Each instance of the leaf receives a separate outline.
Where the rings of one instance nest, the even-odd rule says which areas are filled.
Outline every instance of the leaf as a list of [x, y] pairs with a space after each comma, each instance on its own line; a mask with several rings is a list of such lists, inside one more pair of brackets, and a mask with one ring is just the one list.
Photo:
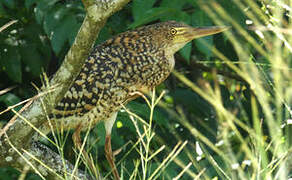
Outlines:
[[[1, 96], [0, 97], [0, 102], [6, 103], [5, 104], [7, 107], [10, 106], [14, 105], [20, 102], [21, 100], [20, 98], [15, 95], [11, 93], [7, 93]], [[17, 111], [19, 111], [21, 108], [21, 106], [17, 106], [19, 107], [13, 108]]]
[[187, 13], [175, 8], [173, 8], [171, 12], [167, 14], [167, 15], [160, 18], [161, 21], [165, 21], [174, 20], [179, 22], [183, 22], [187, 24], [190, 24], [191, 22], [191, 16], [188, 14]]
[[141, 19], [145, 14], [145, 12], [152, 8], [152, 7], [154, 4], [156, 0], [134, 0], [133, 2], [132, 9], [132, 13], [135, 20], [135, 21]]
[[65, 44], [65, 42], [70, 38], [73, 36], [69, 33], [73, 27], [76, 31], [75, 24], [76, 26], [77, 22], [74, 16], [70, 15], [67, 15], [60, 23], [59, 21], [57, 28], [52, 31], [52, 35], [51, 39], [52, 47], [54, 51], [57, 55], [61, 52], [62, 48]]
[[174, 9], [170, 8], [163, 7], [161, 8], [153, 8], [145, 12], [141, 18], [137, 20], [135, 20], [130, 26], [129, 24], [129, 28], [134, 28], [143, 24], [145, 24], [158, 19], [165, 15], [169, 14], [175, 11]]
[[109, 31], [110, 31], [108, 26], [106, 24], [105, 27], [102, 28], [98, 36], [98, 38], [96, 42], [98, 44], [99, 44], [110, 38], [112, 36]]
[[4, 16], [6, 13], [5, 9], [4, 9], [2, 4], [0, 2], [0, 17]]
[[35, 23], [31, 24], [27, 24], [23, 26], [23, 30], [19, 33], [21, 37], [27, 41], [25, 42], [30, 42], [28, 43], [24, 43], [20, 46], [19, 51], [21, 55], [21, 59], [26, 65], [30, 66], [31, 72], [34, 76], [38, 76], [40, 70], [39, 66], [44, 67], [48, 64], [49, 60], [51, 60], [52, 49], [48, 39], [44, 39], [41, 37], [45, 36], [45, 34], [42, 29], [41, 25], [37, 24], [38, 23]]
[[179, 52], [182, 56], [187, 62], [188, 64], [190, 61], [192, 47], [192, 43], [190, 42], [191, 43], [187, 43]]
[[93, 131], [95, 134], [95, 136], [100, 138], [98, 142], [96, 143], [99, 145], [104, 145], [105, 143], [105, 133], [106, 135], [104, 125], [103, 123], [99, 123], [94, 127]]
[[9, 78], [14, 81], [19, 83], [22, 81], [22, 77], [21, 64], [19, 52], [18, 52], [16, 47], [7, 46], [5, 49], [0, 51], [1, 60], [0, 62], [2, 70], [5, 71]]
[[209, 48], [212, 47], [213, 43], [213, 37], [211, 36], [207, 36], [202, 38], [197, 39], [196, 38], [194, 42], [199, 51], [206, 55], [207, 59], [211, 59], [209, 58], [212, 57], [213, 54], [211, 49]]
[[5, 6], [6, 6], [11, 9], [15, 8], [16, 2], [15, 4], [15, 0], [2, 0], [2, 4]]
[[25, 68], [27, 72], [31, 73], [34, 77], [39, 77], [40, 73], [41, 73], [41, 69], [45, 63], [45, 59], [41, 57], [40, 53], [37, 50], [36, 44], [35, 46], [34, 44], [32, 45], [22, 46], [19, 51], [21, 55], [21, 59], [22, 61], [26, 66]]
[[25, 0], [25, 7], [28, 9], [33, 5], [39, 1], [37, 0]]
[[44, 18], [48, 11], [52, 8], [55, 3], [59, 1], [60, 0], [39, 0], [38, 2], [37, 0], [37, 5], [35, 9], [35, 11], [36, 21], [39, 23], [37, 24], [42, 24]]
[[[191, 0], [185, 0], [192, 5], [195, 9], [199, 8], [199, 6], [197, 1]], [[197, 9], [199, 10], [201, 9]]]
[[43, 22], [44, 29], [46, 33], [50, 38], [52, 34], [51, 34], [54, 29], [56, 29], [57, 26], [63, 23], [59, 23], [62, 22], [64, 18], [64, 16], [68, 14], [68, 8], [65, 8], [61, 6], [57, 6], [50, 10], [46, 15], [44, 19], [44, 24]]
[[197, 94], [189, 90], [181, 89], [176, 89], [176, 91], [170, 94], [174, 98], [174, 102], [182, 104], [186, 106], [189, 110], [191, 112], [195, 114], [199, 117], [204, 118], [214, 115], [213, 109], [209, 103], [208, 103]]
[[15, 95], [11, 93], [7, 93], [1, 96], [0, 97], [0, 101], [5, 103], [7, 106], [11, 106], [16, 104], [20, 102], [20, 98]]
[[72, 18], [72, 23], [70, 23], [70, 27], [68, 28], [70, 28], [70, 32], [68, 36], [68, 39], [70, 46], [74, 43], [74, 41], [79, 29], [80, 29], [81, 23], [77, 23], [76, 19], [74, 17], [74, 21]]
[[44, 13], [45, 14], [40, 8], [36, 7], [35, 10], [35, 18], [37, 23], [41, 25], [44, 17]]
[[20, 175], [19, 171], [18, 171], [15, 169], [11, 167], [2, 167], [4, 168], [0, 168], [1, 179], [5, 180], [8, 179], [6, 180], [14, 179], [18, 179], [19, 175]]
[[136, 133], [136, 131], [135, 127], [129, 118], [129, 117], [128, 113], [122, 110], [122, 112], [121, 110], [118, 114], [117, 120], [121, 121], [123, 125], [123, 127], [127, 127], [132, 133]]
[[[247, 18], [244, 13], [245, 12], [241, 10], [239, 6], [238, 6], [234, 3], [230, 2], [230, 0], [218, 0], [218, 1], [220, 4], [228, 14], [228, 15], [233, 17], [231, 18], [242, 26], [244, 27], [246, 26], [245, 21]], [[258, 8], [260, 8], [259, 6]]]
[[[213, 45], [213, 36], [208, 36], [194, 40], [195, 44], [199, 51], [206, 55], [207, 59], [208, 59], [212, 56], [212, 52], [210, 48], [208, 46], [212, 47], [211, 46]], [[212, 24], [212, 23], [211, 19], [207, 16], [205, 12], [201, 11], [197, 11], [193, 13], [191, 17], [192, 17], [192, 26], [196, 26], [200, 27], [205, 26], [211, 26]]]
[[173, 8], [177, 10], [181, 10], [182, 8], [182, 7], [187, 3], [181, 0], [170, 0], [172, 1], [166, 0], [162, 0], [161, 5], [160, 3], [160, 7], [164, 7]]

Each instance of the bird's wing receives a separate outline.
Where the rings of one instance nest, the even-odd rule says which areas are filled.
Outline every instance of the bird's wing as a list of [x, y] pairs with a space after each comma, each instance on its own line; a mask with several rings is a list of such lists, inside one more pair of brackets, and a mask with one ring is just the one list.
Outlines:
[[81, 115], [93, 109], [102, 95], [104, 90], [103, 91], [103, 87], [98, 87], [97, 84], [101, 84], [96, 77], [99, 73], [90, 71], [87, 73], [83, 70], [82, 70], [63, 98], [58, 104], [53, 111], [53, 114], [57, 115], [61, 115], [65, 117], [73, 115]]

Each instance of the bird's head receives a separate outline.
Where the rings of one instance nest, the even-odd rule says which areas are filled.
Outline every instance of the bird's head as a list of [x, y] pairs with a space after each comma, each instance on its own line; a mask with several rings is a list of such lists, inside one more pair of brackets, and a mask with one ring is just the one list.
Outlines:
[[186, 24], [174, 21], [167, 21], [169, 22], [165, 22], [154, 24], [155, 25], [146, 26], [152, 33], [151, 32], [152, 37], [152, 41], [155, 42], [158, 47], [163, 48], [168, 55], [172, 55], [179, 50], [186, 44], [194, 39], [214, 34], [219, 33], [228, 29], [230, 27], [222, 26], [198, 27], [192, 27]]

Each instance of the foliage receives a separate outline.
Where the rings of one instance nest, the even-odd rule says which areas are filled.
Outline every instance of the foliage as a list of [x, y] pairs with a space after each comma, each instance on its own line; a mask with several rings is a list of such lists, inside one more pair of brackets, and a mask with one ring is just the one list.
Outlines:
[[[110, 18], [97, 39], [97, 44], [121, 32], [154, 22], [172, 20], [181, 21], [194, 26], [229, 25], [233, 27], [229, 32], [195, 40], [184, 47], [176, 56], [176, 72], [156, 89], [158, 96], [166, 90], [155, 109], [144, 101], [151, 101], [151, 95], [146, 99], [140, 98], [128, 104], [126, 108], [119, 113], [112, 137], [113, 149], [122, 149], [116, 157], [119, 171], [123, 173], [124, 179], [146, 179], [151, 177], [159, 179], [192, 179], [196, 178], [209, 179], [287, 179], [291, 174], [291, 126], [291, 59], [290, 34], [286, 28], [290, 28], [291, 14], [288, 4], [262, 1], [210, 0], [133, 0], [130, 4]], [[60, 64], [73, 41], [85, 15], [81, 1], [43, 0], [5, 0], [0, 2], [0, 27], [12, 20], [19, 20], [0, 33], [0, 78], [0, 90], [16, 85], [17, 87], [4, 95], [0, 95], [0, 111], [32, 96], [36, 93], [31, 83], [41, 86], [40, 76], [43, 71], [51, 76]], [[105, 133], [104, 127], [100, 124], [91, 131], [87, 141], [88, 147], [103, 175], [106, 176], [110, 169], [103, 152]], [[72, 150], [72, 141], [67, 137], [64, 153], [66, 159], [74, 162], [76, 155]], [[20, 175], [10, 168], [0, 168], [0, 177], [7, 179], [14, 179]], [[0, 115], [0, 121], [3, 125], [12, 117], [13, 112]], [[30, 174], [25, 179], [40, 179], [35, 174]], [[158, 152], [150, 161], [151, 154]], [[86, 168], [83, 164], [79, 168]], [[248, 22], [253, 22], [250, 27]]]

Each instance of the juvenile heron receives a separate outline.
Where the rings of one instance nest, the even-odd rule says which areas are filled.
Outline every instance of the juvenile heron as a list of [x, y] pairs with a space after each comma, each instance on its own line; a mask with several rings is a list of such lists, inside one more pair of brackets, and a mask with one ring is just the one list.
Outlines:
[[[53, 127], [65, 130], [76, 129], [73, 138], [74, 141], [80, 149], [80, 132], [92, 127], [97, 123], [103, 121], [105, 125], [106, 132], [105, 151], [106, 157], [113, 171], [115, 179], [119, 179], [119, 175], [114, 162], [111, 145], [111, 135], [112, 127], [116, 119], [118, 112], [123, 105], [137, 97], [137, 92], [144, 92], [152, 89], [164, 81], [169, 75], [175, 66], [174, 54], [186, 44], [194, 39], [218, 33], [227, 30], [227, 27], [192, 27], [183, 23], [173, 21], [169, 21], [142, 27], [122, 33], [114, 37], [95, 47], [84, 64], [78, 76], [73, 83], [64, 97], [55, 108], [50, 116]], [[47, 122], [43, 127], [44, 131], [48, 133], [52, 130]]]

